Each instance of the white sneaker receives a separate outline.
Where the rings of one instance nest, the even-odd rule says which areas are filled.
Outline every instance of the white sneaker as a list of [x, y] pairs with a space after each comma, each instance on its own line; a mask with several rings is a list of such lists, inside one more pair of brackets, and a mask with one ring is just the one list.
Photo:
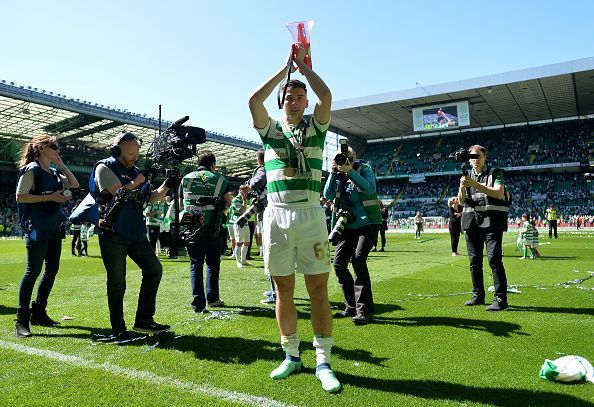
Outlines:
[[342, 387], [340, 383], [335, 376], [329, 365], [327, 367], [322, 369], [316, 369], [316, 377], [321, 383], [324, 390], [331, 393], [338, 392]]
[[242, 263], [238, 262], [237, 263], [237, 268], [243, 268], [244, 267]]

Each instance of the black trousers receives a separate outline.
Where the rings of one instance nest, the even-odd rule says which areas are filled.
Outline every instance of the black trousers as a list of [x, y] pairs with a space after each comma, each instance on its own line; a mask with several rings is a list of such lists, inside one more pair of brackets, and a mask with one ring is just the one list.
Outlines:
[[386, 231], [388, 228], [388, 226], [387, 221], [382, 221], [382, 225], [381, 225], [379, 230], [381, 239], [381, 248], [384, 248], [386, 243]]
[[451, 249], [452, 253], [457, 253], [457, 252], [461, 230], [460, 222], [455, 223], [451, 222], [450, 221], [449, 230], [451, 242]]
[[549, 239], [552, 238], [553, 234], [553, 230], [554, 232], [554, 236], [556, 240], [558, 238], [557, 229], [557, 220], [549, 220], [549, 227], [548, 231]]
[[255, 221], [248, 221], [248, 225], [250, 233], [250, 237], [247, 254], [247, 257], [251, 257], [251, 253], [253, 237], [255, 232]]
[[81, 231], [80, 229], [78, 230], [74, 230], [72, 231], [71, 252], [74, 256], [76, 254], [75, 251], [75, 247], [79, 255], [80, 253], [81, 255]]
[[147, 229], [149, 242], [154, 252], [156, 249], [157, 242], [159, 238], [160, 229], [160, 226], [157, 226], [147, 225]]
[[[335, 250], [334, 267], [335, 272], [344, 295], [345, 311], [359, 315], [369, 315], [374, 313], [374, 303], [369, 272], [366, 261], [369, 253], [376, 241], [378, 229], [380, 225], [369, 225], [358, 229], [350, 230], [345, 228], [344, 235], [344, 239], [339, 242]], [[348, 266], [351, 261], [354, 270], [355, 280], [349, 271]]]
[[483, 229], [479, 227], [473, 219], [471, 226], [465, 233], [466, 243], [470, 264], [470, 269], [473, 288], [473, 293], [480, 298], [485, 298], [483, 267], [483, 250], [486, 245], [488, 261], [493, 274], [495, 292], [495, 296], [505, 300], [507, 299], [507, 280], [502, 258], [502, 240], [503, 230]]
[[155, 254], [148, 241], [135, 242], [110, 232], [99, 233], [99, 242], [102, 259], [107, 273], [107, 293], [111, 324], [113, 332], [117, 333], [126, 329], [124, 317], [124, 296], [126, 289], [126, 258], [130, 257], [141, 270], [142, 277], [135, 320], [139, 322], [153, 321], [156, 305], [156, 298], [162, 274], [162, 266]]

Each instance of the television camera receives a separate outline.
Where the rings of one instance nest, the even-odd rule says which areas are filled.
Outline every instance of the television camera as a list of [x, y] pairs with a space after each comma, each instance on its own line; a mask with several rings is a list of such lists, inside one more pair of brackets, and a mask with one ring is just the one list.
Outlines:
[[148, 154], [152, 162], [143, 172], [148, 181], [147, 184], [158, 175], [164, 175], [166, 178], [166, 186], [170, 188], [173, 192], [174, 218], [170, 228], [172, 237], [170, 251], [171, 257], [176, 257], [178, 252], [178, 247], [187, 243], [187, 238], [180, 235], [179, 206], [179, 183], [181, 180], [180, 170], [174, 167], [178, 165], [184, 160], [196, 156], [196, 146], [206, 142], [206, 131], [202, 128], [191, 126], [183, 126], [189, 120], [189, 116], [184, 116], [173, 123], [164, 131], [156, 136], [149, 147]]

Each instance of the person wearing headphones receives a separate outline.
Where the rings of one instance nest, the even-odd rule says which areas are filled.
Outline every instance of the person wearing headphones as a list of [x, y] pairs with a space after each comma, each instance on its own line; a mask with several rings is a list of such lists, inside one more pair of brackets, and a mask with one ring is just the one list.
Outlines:
[[[162, 266], [147, 238], [142, 203], [134, 199], [128, 199], [119, 206], [119, 211], [106, 222], [99, 220], [98, 235], [101, 255], [107, 274], [107, 296], [113, 337], [117, 342], [131, 337], [124, 320], [123, 301], [126, 288], [126, 258], [130, 257], [141, 269], [142, 277], [134, 326], [135, 331], [152, 334], [166, 331], [170, 326], [155, 322], [153, 318], [156, 306], [156, 298], [162, 274]], [[140, 141], [134, 134], [127, 132], [116, 137], [110, 150], [111, 157], [96, 163], [92, 174], [102, 211], [102, 217], [109, 216], [105, 213], [118, 195], [129, 194], [147, 186], [145, 174], [135, 164], [139, 157]], [[169, 177], [155, 190], [150, 192], [149, 203], [160, 201], [164, 198], [168, 190], [177, 186], [179, 179]]]

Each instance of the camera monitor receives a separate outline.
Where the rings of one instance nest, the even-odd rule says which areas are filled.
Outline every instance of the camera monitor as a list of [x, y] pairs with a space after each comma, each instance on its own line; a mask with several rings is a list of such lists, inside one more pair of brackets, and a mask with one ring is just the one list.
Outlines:
[[436, 105], [416, 107], [412, 109], [413, 119], [414, 131], [433, 131], [448, 130], [470, 125], [469, 106], [468, 101], [461, 101], [457, 102], [447, 103]]

